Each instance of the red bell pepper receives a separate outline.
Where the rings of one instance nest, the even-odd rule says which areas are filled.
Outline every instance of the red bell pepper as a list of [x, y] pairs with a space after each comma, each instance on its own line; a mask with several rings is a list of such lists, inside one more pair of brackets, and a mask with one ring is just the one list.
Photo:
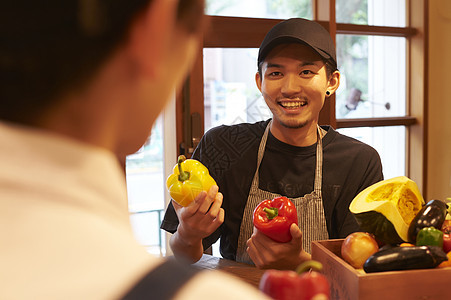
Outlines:
[[[320, 299], [325, 300], [330, 299], [330, 286], [329, 282], [325, 276], [319, 272], [322, 268], [321, 263], [311, 260], [301, 264], [295, 271], [269, 270], [265, 271], [260, 281], [259, 288], [265, 294], [276, 300], [303, 300]], [[304, 272], [311, 269], [317, 270], [315, 271]]]
[[253, 224], [257, 229], [272, 239], [278, 242], [287, 242], [291, 241], [290, 226], [294, 223], [298, 226], [298, 221], [296, 208], [292, 202], [287, 198], [282, 196], [283, 197], [278, 197], [271, 200], [264, 200], [256, 207], [253, 213]]

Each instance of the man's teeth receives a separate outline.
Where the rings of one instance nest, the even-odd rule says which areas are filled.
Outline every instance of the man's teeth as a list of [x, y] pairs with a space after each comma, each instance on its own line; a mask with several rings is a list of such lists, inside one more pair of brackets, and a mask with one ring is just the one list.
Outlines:
[[306, 105], [308, 103], [304, 101], [302, 102], [282, 102], [279, 104], [285, 108], [298, 108]]

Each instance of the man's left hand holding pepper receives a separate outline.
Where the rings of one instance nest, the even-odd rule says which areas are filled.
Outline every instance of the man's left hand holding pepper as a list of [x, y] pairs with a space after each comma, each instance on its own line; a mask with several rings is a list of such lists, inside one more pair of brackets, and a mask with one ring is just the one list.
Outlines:
[[298, 226], [293, 223], [290, 227], [290, 232], [292, 237], [291, 241], [284, 243], [276, 242], [264, 234], [254, 227], [254, 231], [252, 236], [247, 242], [247, 252], [257, 268], [264, 269], [287, 269], [294, 270], [300, 263], [311, 259], [311, 255], [304, 251], [302, 247], [302, 233]]

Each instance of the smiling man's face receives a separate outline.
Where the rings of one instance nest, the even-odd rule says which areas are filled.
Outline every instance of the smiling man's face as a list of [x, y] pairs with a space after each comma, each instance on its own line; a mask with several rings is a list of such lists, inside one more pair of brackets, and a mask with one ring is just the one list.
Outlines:
[[256, 83], [264, 98], [266, 103], [273, 114], [273, 125], [279, 127], [283, 127], [295, 129], [317, 124], [320, 111], [324, 103], [326, 93], [331, 88], [330, 81], [327, 76], [325, 64], [319, 55], [312, 49], [305, 45], [294, 43], [292, 44], [283, 44], [276, 47], [268, 54], [263, 63], [261, 75], [257, 72], [256, 79]]

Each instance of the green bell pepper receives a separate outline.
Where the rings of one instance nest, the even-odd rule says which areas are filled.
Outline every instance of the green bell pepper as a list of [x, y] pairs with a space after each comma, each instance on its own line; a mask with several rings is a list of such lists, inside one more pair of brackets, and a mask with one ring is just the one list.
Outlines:
[[441, 248], [443, 247], [443, 232], [440, 230], [431, 226], [432, 227], [427, 227], [423, 228], [418, 232], [416, 242], [416, 246], [437, 246]]

